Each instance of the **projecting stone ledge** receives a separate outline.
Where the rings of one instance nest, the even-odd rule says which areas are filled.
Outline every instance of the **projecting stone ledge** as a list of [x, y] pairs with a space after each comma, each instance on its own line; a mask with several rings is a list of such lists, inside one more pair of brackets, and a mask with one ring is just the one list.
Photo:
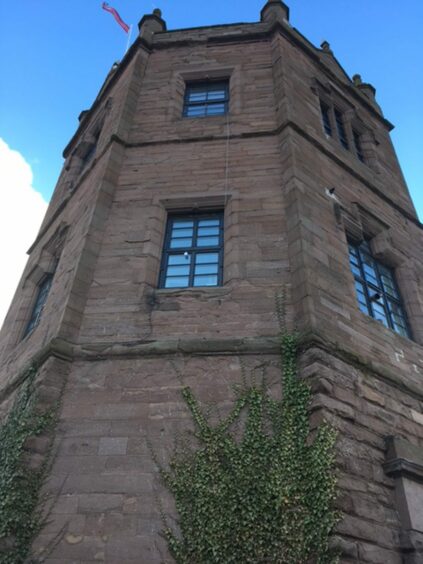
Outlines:
[[229, 354], [238, 353], [249, 354], [272, 353], [277, 354], [280, 349], [280, 336], [271, 336], [267, 337], [225, 338], [193, 338], [165, 339], [150, 341], [119, 343], [93, 343], [74, 346], [74, 358], [97, 358], [113, 356], [121, 356], [126, 357], [165, 354], [189, 353], [196, 354]]

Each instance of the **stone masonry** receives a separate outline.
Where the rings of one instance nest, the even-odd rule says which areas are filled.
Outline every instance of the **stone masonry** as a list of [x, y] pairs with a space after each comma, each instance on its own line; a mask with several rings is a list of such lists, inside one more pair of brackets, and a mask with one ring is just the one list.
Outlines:
[[[171, 561], [162, 538], [158, 499], [172, 513], [149, 449], [150, 442], [161, 460], [167, 461], [177, 432], [190, 424], [181, 398], [179, 372], [204, 402], [217, 402], [223, 409], [232, 401], [232, 385], [240, 381], [242, 365], [252, 370], [265, 364], [271, 372], [278, 370], [278, 327], [274, 297], [285, 291], [288, 328], [301, 331], [300, 375], [313, 387], [312, 426], [327, 418], [339, 431], [337, 446], [341, 519], [334, 542], [341, 550], [341, 563], [417, 564], [423, 560], [423, 226], [418, 220], [390, 140], [391, 125], [376, 102], [374, 88], [356, 76], [350, 80], [326, 43], [317, 48], [289, 24], [289, 8], [278, 0], [268, 0], [257, 23], [168, 31], [159, 11], [141, 18], [140, 35], [121, 62], [113, 67], [90, 110], [81, 113], [79, 127], [64, 152], [66, 162], [0, 335], [0, 410], [6, 414], [22, 379], [25, 367], [36, 361], [42, 401], [53, 403], [65, 386], [55, 442], [55, 459], [46, 488], [51, 500], [49, 521], [34, 545], [35, 553], [50, 545], [47, 564], [153, 564]], [[167, 215], [174, 211], [224, 210], [223, 285], [216, 287], [161, 289], [158, 285]], [[401, 336], [359, 311], [348, 258], [347, 236], [369, 238], [375, 258], [394, 269], [412, 331], [412, 340]], [[189, 119], [181, 117], [186, 82], [217, 78], [229, 79], [229, 112], [225, 115]], [[323, 131], [321, 101], [342, 108], [345, 121], [359, 131], [365, 163]], [[59, 259], [52, 285], [37, 328], [22, 339], [40, 281]]]

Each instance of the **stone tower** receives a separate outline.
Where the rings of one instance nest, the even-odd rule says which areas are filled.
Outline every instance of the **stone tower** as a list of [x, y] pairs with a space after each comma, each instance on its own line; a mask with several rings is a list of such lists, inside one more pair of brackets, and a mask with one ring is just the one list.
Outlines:
[[[168, 31], [159, 10], [140, 19], [140, 35], [120, 63], [113, 66], [91, 108], [80, 115], [79, 127], [64, 152], [65, 165], [2, 330], [0, 342], [0, 397], [3, 413], [9, 409], [27, 366], [36, 362], [39, 402], [54, 404], [65, 386], [56, 434], [57, 451], [47, 488], [56, 497], [48, 523], [35, 544], [41, 548], [60, 535], [46, 562], [64, 564], [93, 562], [154, 564], [163, 561], [165, 550], [158, 534], [161, 524], [156, 499], [160, 486], [147, 444], [148, 440], [165, 459], [176, 432], [187, 424], [175, 364], [202, 400], [225, 404], [242, 366], [276, 365], [279, 358], [275, 295], [285, 290], [288, 325], [302, 332], [300, 372], [313, 389], [312, 425], [326, 417], [338, 430], [339, 505], [344, 515], [336, 533], [342, 562], [409, 564], [423, 561], [423, 233], [388, 135], [392, 127], [377, 104], [374, 87], [346, 74], [326, 42], [318, 49], [289, 24], [289, 8], [278, 0], [268, 0], [257, 23]], [[33, 443], [29, 461], [43, 459], [46, 447], [41, 440]]]

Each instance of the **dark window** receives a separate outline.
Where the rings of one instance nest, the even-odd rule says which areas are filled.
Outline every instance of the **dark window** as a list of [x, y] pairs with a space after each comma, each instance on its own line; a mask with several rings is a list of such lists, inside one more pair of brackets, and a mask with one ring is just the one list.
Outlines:
[[354, 276], [356, 293], [359, 307], [362, 311], [403, 336], [410, 337], [410, 332], [405, 311], [392, 270], [373, 258], [368, 241], [364, 241], [360, 245], [349, 242], [349, 256], [351, 269]]
[[30, 318], [25, 330], [23, 337], [27, 336], [30, 333], [36, 328], [39, 323], [52, 283], [53, 277], [53, 273], [48, 273], [50, 274], [45, 275], [38, 287], [37, 295], [31, 314]]
[[227, 80], [223, 81], [196, 82], [188, 83], [186, 85], [183, 113], [183, 117], [200, 117], [218, 115], [223, 115], [228, 112], [229, 90], [229, 85]]
[[329, 106], [322, 102], [321, 101], [320, 108], [321, 106], [321, 111], [323, 126], [324, 130], [327, 135], [332, 136], [332, 129], [330, 121], [330, 110]]
[[211, 286], [218, 286], [222, 284], [223, 253], [223, 212], [216, 213], [189, 215], [177, 215], [169, 217], [166, 232], [161, 274], [159, 286], [163, 288], [177, 288]]
[[336, 126], [339, 140], [341, 144], [344, 148], [348, 150], [349, 148], [347, 137], [344, 125], [342, 113], [336, 108], [334, 110]]
[[361, 140], [359, 133], [355, 130], [353, 130], [353, 136], [354, 144], [357, 156], [360, 161], [364, 162], [364, 157], [362, 149]]

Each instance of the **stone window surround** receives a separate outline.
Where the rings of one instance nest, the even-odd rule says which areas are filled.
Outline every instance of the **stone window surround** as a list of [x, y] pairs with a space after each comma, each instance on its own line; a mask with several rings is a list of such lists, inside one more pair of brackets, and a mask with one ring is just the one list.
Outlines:
[[[372, 253], [374, 258], [392, 269], [401, 294], [403, 306], [406, 312], [412, 335], [412, 340], [423, 346], [423, 329], [422, 325], [423, 315], [423, 305], [418, 286], [418, 275], [423, 276], [423, 267], [417, 265], [415, 260], [409, 257], [406, 247], [406, 241], [401, 240], [390, 228], [390, 227], [357, 203], [353, 203], [350, 210], [342, 208], [342, 220], [345, 239], [345, 256], [348, 257], [348, 238], [358, 242], [365, 238], [369, 240]], [[354, 278], [351, 274], [350, 295], [356, 300]]]
[[[391, 268], [387, 267], [386, 261], [376, 260], [366, 238], [362, 241], [356, 242], [350, 236], [349, 239], [351, 269], [356, 283], [361, 288], [360, 295], [365, 302], [359, 301], [361, 311], [367, 315], [379, 321], [383, 318], [383, 324], [402, 336], [412, 339], [408, 320], [403, 303], [402, 295], [399, 290], [396, 278]], [[369, 276], [366, 270], [364, 257], [371, 258], [373, 266], [372, 269], [374, 276]], [[385, 283], [381, 279], [384, 275], [390, 282], [391, 292], [386, 288]], [[375, 309], [378, 305], [379, 309]]]
[[[113, 102], [112, 98], [108, 98], [103, 106], [99, 111], [92, 123], [81, 136], [79, 141], [72, 153], [68, 156], [63, 169], [66, 173], [65, 178], [69, 190], [73, 189], [75, 183], [84, 171], [88, 169], [88, 164], [93, 164], [96, 160], [96, 151], [99, 141], [107, 116], [110, 112]], [[80, 116], [81, 121], [84, 117], [86, 112], [82, 112]]]
[[[35, 259], [34, 265], [25, 277], [22, 284], [22, 298], [18, 309], [18, 313], [15, 319], [14, 328], [12, 339], [15, 344], [26, 341], [33, 334], [34, 330], [26, 334], [25, 333], [29, 319], [33, 309], [40, 285], [47, 275], [55, 275], [65, 243], [68, 231], [68, 227], [63, 221], [48, 242], [42, 247], [38, 259]], [[55, 283], [53, 278], [52, 284]], [[50, 287], [49, 293], [52, 291]]]
[[[318, 112], [321, 124], [320, 129], [327, 140], [333, 143], [342, 150], [343, 154], [350, 154], [354, 156], [354, 160], [370, 167], [377, 173], [379, 169], [376, 152], [376, 141], [373, 132], [365, 123], [364, 119], [360, 116], [360, 112], [343, 94], [337, 87], [329, 83], [323, 84], [314, 78], [312, 90], [316, 95], [318, 106]], [[343, 124], [345, 131], [348, 144], [348, 149], [344, 148], [339, 138], [335, 114], [335, 108], [342, 114]], [[321, 111], [321, 103], [328, 108], [328, 114], [332, 135], [326, 134]], [[359, 136], [361, 152], [364, 160], [359, 158], [354, 137], [354, 132]]]
[[[183, 117], [191, 119], [197, 117], [212, 117], [216, 115], [225, 115], [228, 113], [230, 101], [229, 94], [229, 79], [209, 79], [205, 81], [186, 82], [186, 87], [184, 96]], [[210, 92], [214, 91], [221, 91], [220, 97], [214, 98], [209, 98]], [[199, 101], [191, 98], [195, 91], [201, 94], [203, 98]], [[209, 113], [209, 110], [214, 110], [214, 112]], [[194, 111], [197, 110], [197, 115]]]
[[[222, 283], [223, 259], [223, 235], [224, 229], [222, 209], [203, 211], [203, 210], [193, 213], [168, 213], [165, 241], [162, 253], [162, 263], [159, 284], [159, 288], [168, 288], [178, 289], [190, 287], [194, 288], [213, 287], [220, 287]], [[178, 222], [188, 222], [192, 224], [191, 233], [181, 247], [172, 247], [172, 241], [175, 242], [174, 231], [177, 227]], [[202, 221], [212, 221], [212, 239], [216, 241], [203, 246], [198, 246], [201, 238]], [[197, 268], [201, 263], [197, 263], [197, 258], [205, 255], [216, 254], [216, 260], [209, 261], [209, 271], [204, 274], [197, 274]], [[173, 267], [169, 261], [174, 257], [182, 258], [182, 266], [179, 261], [176, 267], [183, 270], [183, 274], [170, 274], [169, 272]], [[167, 285], [175, 276], [186, 280], [186, 285]], [[205, 277], [211, 276], [215, 283], [207, 284], [197, 284], [197, 277], [203, 282]], [[187, 257], [191, 259], [188, 263]]]
[[187, 121], [183, 116], [183, 110], [186, 84], [190, 82], [198, 82], [210, 80], [228, 80], [229, 86], [229, 104], [228, 111], [225, 115], [211, 116], [207, 116], [207, 121], [211, 120], [214, 124], [217, 121], [227, 122], [230, 115], [235, 115], [241, 113], [242, 101], [242, 96], [241, 75], [239, 66], [216, 66], [206, 62], [200, 67], [192, 67], [194, 65], [174, 71], [170, 83], [170, 94], [168, 106], [168, 114], [172, 122], [180, 122], [182, 127], [189, 127], [190, 122], [196, 122], [200, 119], [204, 120], [204, 118], [191, 118]]
[[[176, 194], [170, 198], [162, 198], [158, 196], [152, 201], [152, 211], [147, 226], [147, 240], [144, 246], [144, 252], [147, 257], [144, 282], [158, 293], [163, 294], [178, 292], [188, 293], [228, 291], [224, 288], [234, 279], [240, 277], [239, 250], [236, 245], [236, 241], [239, 235], [239, 227], [238, 220], [239, 208], [238, 195], [235, 191], [230, 194], [219, 193], [209, 194], [203, 192], [189, 195], [183, 194]], [[186, 212], [197, 213], [218, 210], [223, 211], [224, 238], [223, 245], [224, 252], [223, 259], [223, 285], [218, 287], [185, 288], [171, 289], [159, 288], [159, 280], [162, 254], [168, 215], [174, 213]]]

